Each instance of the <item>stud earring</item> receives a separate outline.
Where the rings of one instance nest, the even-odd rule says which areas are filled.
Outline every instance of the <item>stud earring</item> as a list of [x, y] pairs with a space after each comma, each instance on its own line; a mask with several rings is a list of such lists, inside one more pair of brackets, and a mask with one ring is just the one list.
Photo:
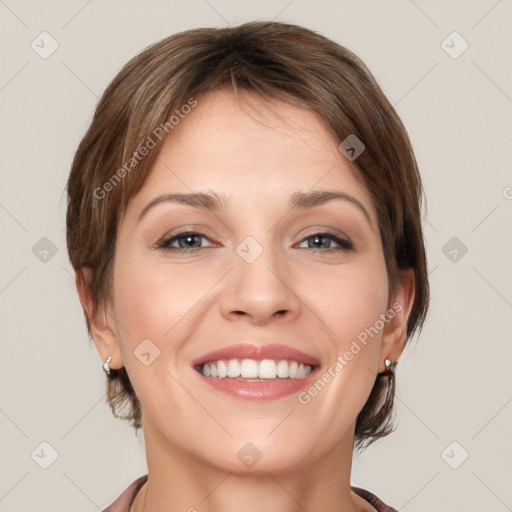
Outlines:
[[107, 375], [110, 375], [111, 371], [110, 372], [109, 364], [112, 358], [111, 356], [110, 356], [103, 365], [103, 368]]
[[385, 360], [385, 364], [386, 368], [385, 372], [388, 373], [394, 370], [394, 369], [398, 362], [398, 360], [393, 362], [389, 359], [386, 358]]

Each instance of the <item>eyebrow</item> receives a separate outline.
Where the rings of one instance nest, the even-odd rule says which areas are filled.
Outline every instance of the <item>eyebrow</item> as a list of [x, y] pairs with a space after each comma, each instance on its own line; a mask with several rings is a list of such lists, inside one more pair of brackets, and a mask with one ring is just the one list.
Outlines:
[[[197, 208], [213, 211], [221, 211], [226, 209], [228, 202], [227, 198], [214, 192], [205, 193], [199, 192], [185, 194], [181, 193], [164, 194], [156, 197], [149, 202], [140, 213], [137, 222], [140, 222], [150, 209], [161, 203], [170, 202], [185, 204]], [[367, 210], [359, 200], [347, 193], [335, 191], [315, 191], [303, 192], [299, 191], [292, 194], [289, 200], [289, 209], [294, 210], [298, 209], [301, 210], [312, 208], [336, 199], [347, 201], [355, 206], [363, 213], [373, 230], [373, 224], [370, 216]]]

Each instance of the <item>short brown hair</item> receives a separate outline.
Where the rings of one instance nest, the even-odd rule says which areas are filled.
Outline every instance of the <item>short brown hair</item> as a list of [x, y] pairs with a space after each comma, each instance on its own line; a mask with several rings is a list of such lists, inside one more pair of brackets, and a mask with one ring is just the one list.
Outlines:
[[[348, 49], [311, 30], [291, 24], [272, 22], [252, 22], [229, 28], [201, 28], [178, 33], [150, 46], [127, 63], [108, 86], [97, 106], [93, 120], [77, 150], [68, 181], [67, 244], [70, 260], [78, 276], [83, 267], [92, 268], [91, 297], [96, 307], [109, 297], [117, 230], [129, 201], [141, 187], [149, 172], [164, 138], [155, 135], [172, 131], [171, 115], [200, 95], [230, 85], [237, 95], [244, 89], [264, 97], [290, 102], [317, 113], [340, 143], [352, 134], [364, 143], [365, 149], [351, 165], [370, 192], [377, 214], [388, 276], [390, 299], [398, 287], [400, 269], [413, 268], [416, 285], [415, 296], [407, 326], [407, 338], [422, 327], [428, 307], [429, 289], [420, 207], [423, 199], [423, 188], [408, 134], [396, 112], [363, 62]], [[393, 371], [378, 375], [368, 400], [358, 416], [355, 429], [356, 446], [360, 448], [393, 431], [391, 417], [395, 387]], [[135, 429], [141, 428], [141, 407], [124, 367], [112, 371], [107, 381], [107, 399], [115, 416], [130, 421]], [[155, 147], [141, 159], [139, 150], [151, 140]], [[87, 327], [91, 335], [89, 319], [84, 309]]]

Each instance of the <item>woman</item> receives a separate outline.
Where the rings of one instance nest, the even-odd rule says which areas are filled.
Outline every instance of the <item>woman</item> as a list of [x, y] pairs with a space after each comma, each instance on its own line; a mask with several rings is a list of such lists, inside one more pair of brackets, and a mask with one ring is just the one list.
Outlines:
[[107, 374], [107, 399], [115, 416], [130, 421], [135, 429], [143, 427], [148, 468], [106, 511], [127, 512], [265, 510], [395, 511], [368, 490], [349, 486], [353, 448], [362, 449], [393, 430], [394, 367], [408, 339], [425, 322], [429, 293], [421, 219], [422, 185], [407, 132], [370, 72], [354, 54], [323, 36], [295, 25], [254, 21], [237, 27], [189, 30], [156, 43], [130, 61], [107, 88], [75, 156], [68, 183], [67, 243], [86, 322]]

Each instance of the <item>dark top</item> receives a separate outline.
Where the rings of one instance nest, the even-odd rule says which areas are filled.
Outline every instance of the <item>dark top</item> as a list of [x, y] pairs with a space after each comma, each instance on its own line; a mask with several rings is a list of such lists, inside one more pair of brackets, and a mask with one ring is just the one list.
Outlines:
[[[134, 500], [137, 493], [145, 483], [148, 475], [147, 474], [140, 477], [131, 484], [110, 506], [103, 510], [103, 512], [128, 512]], [[350, 487], [354, 492], [369, 503], [379, 512], [398, 512], [396, 509], [384, 503], [376, 496], [367, 490], [356, 487]]]

